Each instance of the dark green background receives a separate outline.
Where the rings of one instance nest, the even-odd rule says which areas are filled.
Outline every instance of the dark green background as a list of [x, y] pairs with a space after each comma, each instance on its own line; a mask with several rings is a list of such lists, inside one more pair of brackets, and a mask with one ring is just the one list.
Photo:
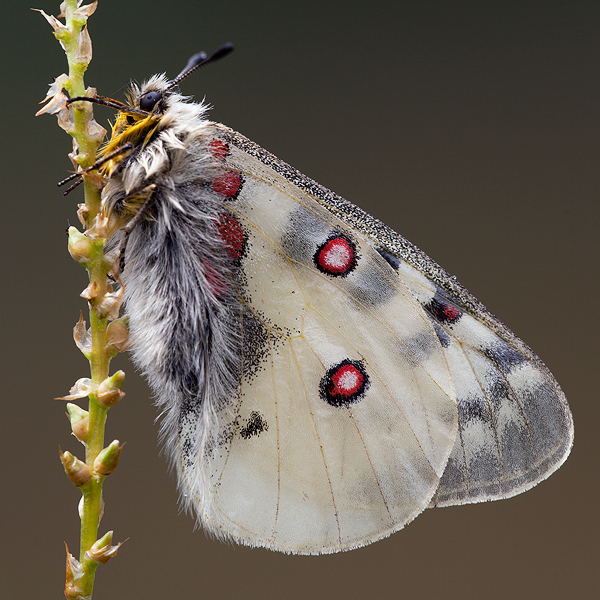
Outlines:
[[[130, 538], [113, 561], [98, 569], [95, 599], [248, 598], [574, 599], [599, 597], [598, 510], [598, 244], [600, 61], [600, 6], [599, 2], [311, 1], [103, 1], [89, 23], [95, 52], [86, 82], [119, 99], [129, 78], [141, 80], [160, 70], [175, 75], [191, 53], [233, 41], [237, 52], [184, 82], [183, 90], [215, 105], [211, 117], [233, 127], [311, 177], [374, 214], [422, 248], [461, 281], [545, 360], [571, 399], [577, 438], [571, 459], [554, 475], [531, 492], [503, 502], [427, 511], [403, 531], [366, 548], [335, 556], [295, 557], [221, 544], [194, 530], [192, 518], [178, 514], [176, 487], [156, 446], [156, 412], [146, 386], [123, 356], [114, 363], [127, 369], [126, 398], [110, 412], [106, 437], [127, 442], [119, 469], [105, 484], [106, 513], [100, 530], [114, 529], [116, 540]], [[2, 235], [2, 405], [0, 598], [62, 598], [65, 540], [74, 551], [78, 545], [77, 490], [66, 480], [58, 459], [58, 445], [82, 455], [82, 447], [71, 437], [60, 396], [89, 368], [71, 340], [71, 329], [86, 304], [77, 294], [86, 286], [85, 272], [68, 257], [64, 232], [68, 221], [75, 224], [80, 191], [64, 200], [53, 184], [70, 170], [70, 141], [51, 116], [33, 117], [50, 81], [65, 70], [65, 58], [44, 19], [21, 1], [2, 6]], [[100, 108], [96, 118], [105, 124], [112, 111]], [[37, 6], [56, 15], [58, 1]]]

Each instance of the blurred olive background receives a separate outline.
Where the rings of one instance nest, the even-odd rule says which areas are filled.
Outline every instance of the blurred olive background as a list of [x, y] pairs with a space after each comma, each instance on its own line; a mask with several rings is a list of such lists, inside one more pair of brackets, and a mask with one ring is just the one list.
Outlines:
[[[140, 81], [159, 71], [177, 74], [191, 53], [233, 41], [237, 52], [184, 81], [183, 91], [213, 104], [212, 118], [233, 127], [316, 180], [371, 212], [426, 251], [464, 284], [543, 358], [564, 388], [575, 416], [576, 442], [571, 458], [556, 474], [528, 493], [502, 502], [426, 511], [403, 531], [366, 548], [328, 557], [296, 557], [218, 543], [195, 530], [192, 518], [179, 513], [175, 483], [156, 444], [157, 414], [147, 387], [124, 355], [112, 363], [127, 370], [126, 397], [109, 415], [106, 439], [127, 442], [119, 469], [105, 483], [106, 512], [100, 531], [115, 530], [115, 540], [129, 539], [109, 565], [98, 568], [94, 598], [270, 598], [553, 599], [599, 597], [598, 434], [598, 202], [600, 183], [600, 4], [593, 1], [345, 1], [114, 1], [102, 0], [89, 25], [95, 54], [85, 81], [119, 100], [130, 77]], [[65, 540], [74, 552], [78, 547], [77, 491], [67, 480], [58, 459], [58, 444], [83, 457], [83, 449], [71, 435], [60, 397], [89, 367], [73, 343], [71, 330], [86, 302], [77, 296], [86, 284], [86, 273], [67, 255], [65, 228], [75, 223], [80, 190], [64, 199], [54, 183], [68, 174], [70, 141], [51, 116], [33, 117], [50, 81], [66, 69], [64, 55], [45, 20], [21, 1], [4, 6], [2, 44], [2, 269], [2, 445], [0, 598], [63, 598]], [[58, 15], [58, 2], [41, 1], [37, 7]], [[97, 107], [96, 118], [105, 125], [113, 111]]]

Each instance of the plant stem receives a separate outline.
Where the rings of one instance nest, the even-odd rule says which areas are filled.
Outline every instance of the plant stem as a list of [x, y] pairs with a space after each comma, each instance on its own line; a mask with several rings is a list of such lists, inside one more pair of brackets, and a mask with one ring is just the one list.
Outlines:
[[[86, 463], [92, 478], [80, 487], [83, 495], [83, 504], [81, 513], [80, 566], [73, 566], [71, 581], [68, 566], [66, 592], [70, 598], [91, 599], [96, 569], [100, 560], [90, 549], [98, 540], [98, 529], [102, 506], [102, 485], [105, 477], [96, 472], [94, 467], [96, 459], [104, 447], [104, 432], [108, 408], [99, 402], [97, 394], [93, 391], [89, 396], [89, 408], [88, 413], [89, 427], [86, 444]], [[111, 354], [107, 351], [108, 342], [107, 329], [109, 319], [100, 309], [101, 302], [109, 290], [107, 278], [110, 268], [104, 256], [104, 239], [99, 228], [90, 229], [95, 223], [101, 209], [101, 197], [97, 179], [83, 175], [86, 210], [84, 214], [87, 230], [83, 235], [89, 240], [89, 256], [85, 261], [90, 283], [86, 291], [90, 311], [91, 347], [85, 352], [89, 359], [91, 372], [91, 389], [96, 390], [100, 384], [108, 378]], [[96, 6], [79, 7], [77, 0], [65, 0], [65, 26], [55, 19], [44, 14], [55, 30], [55, 35], [64, 47], [68, 62], [69, 72], [63, 86], [71, 97], [86, 96], [86, 90], [83, 77], [91, 58], [91, 46], [86, 27], [87, 19]], [[97, 151], [101, 141], [101, 129], [93, 120], [92, 105], [86, 101], [71, 104], [72, 120], [61, 125], [74, 137], [76, 150], [72, 156], [83, 169], [95, 164]], [[69, 558], [68, 565], [77, 563]]]

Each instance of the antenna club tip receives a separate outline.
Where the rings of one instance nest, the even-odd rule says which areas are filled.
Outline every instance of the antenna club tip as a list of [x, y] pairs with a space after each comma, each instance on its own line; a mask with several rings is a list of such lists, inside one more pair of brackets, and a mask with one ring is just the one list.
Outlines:
[[180, 81], [188, 76], [197, 69], [222, 58], [229, 54], [234, 48], [233, 43], [226, 43], [216, 50], [213, 54], [209, 56], [204, 52], [200, 52], [195, 54], [190, 58], [182, 71], [172, 80], [168, 84], [168, 88], [171, 88], [178, 84]]

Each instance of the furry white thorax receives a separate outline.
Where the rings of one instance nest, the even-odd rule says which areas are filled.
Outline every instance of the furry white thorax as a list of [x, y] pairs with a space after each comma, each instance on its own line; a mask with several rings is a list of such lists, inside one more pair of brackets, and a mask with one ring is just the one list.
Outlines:
[[[191, 102], [176, 92], [168, 90], [166, 76], [160, 75], [152, 78], [139, 89], [133, 86], [130, 96], [133, 106], [139, 106], [140, 97], [151, 89], [164, 92], [160, 123], [150, 141], [139, 145], [112, 174], [102, 194], [104, 213], [123, 225], [123, 202], [153, 183], [155, 187], [148, 212], [132, 231], [127, 244], [123, 275], [125, 306], [130, 318], [130, 335], [134, 360], [147, 377], [163, 413], [161, 434], [177, 474], [187, 509], [191, 501], [185, 492], [193, 490], [196, 502], [204, 503], [208, 487], [202, 459], [210, 431], [216, 431], [216, 411], [226, 409], [237, 391], [240, 368], [240, 305], [236, 288], [234, 268], [216, 228], [223, 205], [209, 183], [223, 169], [209, 151], [212, 125], [205, 117], [208, 106]], [[217, 296], [209, 279], [215, 271], [223, 278], [224, 288]], [[118, 231], [110, 242], [117, 247], [123, 234]]]

